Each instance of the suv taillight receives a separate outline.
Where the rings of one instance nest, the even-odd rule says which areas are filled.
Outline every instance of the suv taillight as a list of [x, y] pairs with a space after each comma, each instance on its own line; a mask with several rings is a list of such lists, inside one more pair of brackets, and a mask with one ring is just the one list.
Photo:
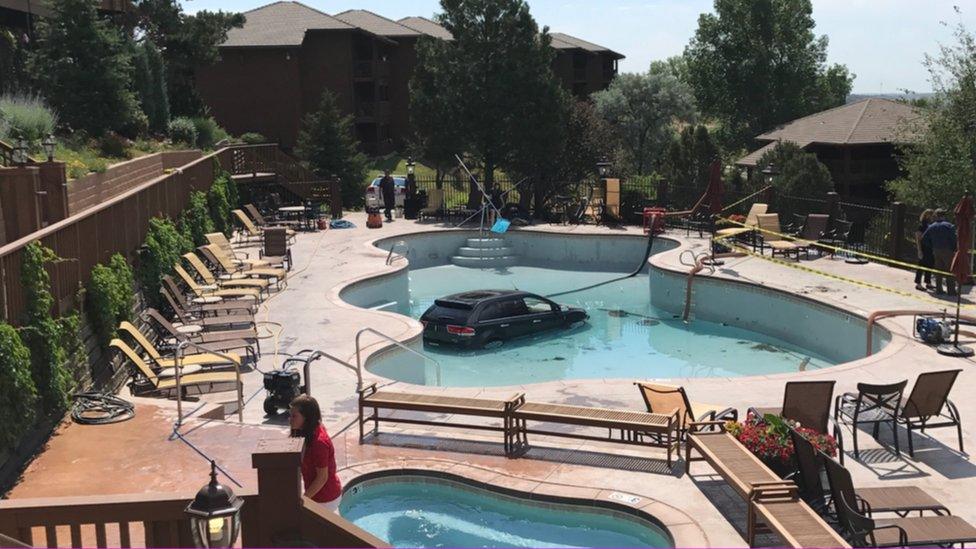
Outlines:
[[447, 331], [449, 334], [456, 335], [464, 337], [471, 337], [475, 335], [475, 330], [474, 328], [456, 325], [447, 325]]

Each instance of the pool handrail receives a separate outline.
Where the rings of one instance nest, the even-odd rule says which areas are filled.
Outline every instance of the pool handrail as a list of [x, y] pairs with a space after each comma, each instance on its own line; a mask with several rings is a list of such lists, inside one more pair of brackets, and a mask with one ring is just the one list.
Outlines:
[[[403, 247], [408, 254], [409, 252], [409, 247], [403, 239], [392, 244], [385, 262], [387, 266], [391, 265], [396, 259], [394, 256], [395, 249], [399, 246]], [[400, 253], [396, 256], [406, 259], [406, 253]]]
[[176, 430], [180, 427], [184, 418], [182, 411], [182, 405], [183, 395], [181, 379], [182, 362], [186, 347], [205, 353], [212, 354], [225, 359], [235, 365], [235, 370], [237, 381], [237, 408], [239, 422], [243, 424], [243, 410], [244, 406], [243, 393], [243, 383], [241, 377], [240, 367], [238, 363], [240, 359], [223, 353], [217, 352], [205, 346], [192, 342], [185, 338], [181, 338], [178, 342], [175, 349], [174, 356], [175, 383], [177, 403], [177, 419], [175, 425]]
[[362, 378], [361, 337], [363, 334], [369, 332], [405, 350], [433, 363], [436, 367], [436, 386], [441, 386], [441, 366], [439, 362], [432, 357], [405, 345], [395, 339], [372, 328], [367, 327], [362, 329], [357, 332], [355, 340], [356, 344], [356, 369], [358, 378], [357, 387], [357, 391], [362, 391]]

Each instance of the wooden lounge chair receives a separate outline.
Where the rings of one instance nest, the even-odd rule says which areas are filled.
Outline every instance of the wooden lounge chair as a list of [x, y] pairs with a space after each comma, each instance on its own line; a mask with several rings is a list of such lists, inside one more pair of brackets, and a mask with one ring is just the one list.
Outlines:
[[694, 422], [738, 419], [738, 412], [733, 408], [727, 407], [723, 409], [717, 406], [691, 402], [683, 387], [661, 384], [641, 382], [634, 382], [640, 391], [646, 405], [648, 412], [669, 414], [676, 410], [679, 416], [682, 435], [686, 433], [688, 425]]
[[[176, 377], [162, 377], [152, 370], [144, 360], [130, 347], [119, 339], [113, 339], [109, 346], [118, 349], [134, 368], [133, 383], [130, 387], [134, 394], [153, 393], [166, 393], [171, 392], [177, 388]], [[211, 390], [228, 385], [234, 386], [237, 392], [239, 405], [243, 405], [243, 386], [239, 370], [234, 371], [198, 372], [180, 376], [180, 386], [184, 394], [190, 388], [195, 388], [201, 392], [207, 392], [204, 388]]]
[[419, 218], [422, 220], [426, 218], [439, 218], [443, 216], [444, 202], [444, 189], [430, 189], [427, 195], [427, 205], [419, 211]]
[[242, 278], [229, 278], [225, 279], [216, 277], [212, 272], [195, 253], [189, 252], [181, 256], [197, 274], [206, 286], [221, 288], [253, 288], [263, 292], [267, 291], [270, 284], [268, 280], [248, 277]]
[[[875, 519], [871, 511], [859, 500], [853, 490], [849, 472], [837, 462], [829, 458], [824, 459], [834, 498], [834, 504], [840, 524], [853, 544], [858, 547], [871, 547], [946, 546], [976, 542], [976, 528], [962, 518], [950, 515], [934, 516], [905, 517], [890, 519]], [[834, 490], [835, 485], [851, 486], [850, 490]]]
[[[431, 425], [503, 432], [505, 456], [514, 457], [520, 447], [517, 429], [511, 415], [512, 410], [524, 402], [524, 395], [516, 394], [506, 400], [456, 397], [428, 394], [403, 393], [388, 391], [378, 391], [374, 383], [359, 391], [359, 415], [360, 443], [365, 439], [365, 426], [367, 422], [373, 421], [372, 435], [377, 435], [380, 421], [409, 424]], [[379, 410], [408, 411], [471, 417], [494, 418], [502, 420], [502, 426], [490, 425], [467, 424], [454, 422], [382, 416]], [[372, 409], [370, 416], [365, 414], [366, 409]]]
[[211, 244], [198, 247], [198, 250], [208, 261], [217, 266], [227, 276], [243, 276], [267, 278], [275, 280], [279, 287], [287, 275], [287, 269], [276, 267], [257, 267], [238, 265], [234, 264], [219, 247]]
[[[783, 481], [750, 451], [725, 430], [724, 421], [692, 423], [688, 429], [685, 460], [686, 474], [690, 474], [690, 466], [693, 461], [707, 461], [718, 474], [746, 501], [748, 506], [747, 538], [750, 546], [755, 546], [756, 535], [767, 530], [776, 534], [792, 547], [850, 547], [843, 538], [838, 534], [808, 505], [799, 496], [799, 490], [792, 481]], [[692, 458], [692, 451], [697, 451], [702, 457]]]
[[[831, 483], [831, 490], [836, 494], [845, 493], [849, 500], [858, 501], [860, 505], [871, 513], [893, 513], [905, 517], [908, 513], [929, 511], [938, 515], [951, 514], [947, 508], [919, 487], [902, 485], [854, 489], [847, 476], [847, 481]], [[829, 499], [824, 488], [821, 474], [824, 467], [824, 454], [816, 450], [812, 443], [796, 430], [790, 428], [790, 436], [793, 443], [795, 460], [798, 467], [798, 478], [803, 499], [815, 509], [826, 514], [829, 509]]]
[[175, 265], [173, 270], [197, 298], [207, 298], [211, 297], [249, 299], [260, 301], [261, 294], [261, 290], [254, 288], [237, 287], [224, 288], [213, 285], [202, 285], [198, 282], [180, 265]]
[[194, 297], [192, 301], [187, 301], [185, 294], [174, 279], [169, 275], [165, 275], [161, 278], [163, 283], [161, 289], [178, 303], [180, 309], [192, 315], [206, 316], [211, 315], [248, 315], [252, 317], [251, 322], [253, 322], [253, 315], [257, 307], [256, 301], [252, 299], [226, 299], [218, 296], [200, 297]]
[[778, 214], [761, 214], [757, 216], [758, 222], [758, 229], [757, 240], [760, 252], [761, 254], [766, 247], [770, 248], [772, 256], [782, 255], [788, 258], [792, 256], [799, 260], [799, 253], [803, 250], [803, 246], [798, 244], [783, 237]]
[[770, 414], [798, 422], [800, 426], [809, 428], [824, 434], [831, 434], [837, 442], [840, 459], [843, 464], [843, 445], [842, 432], [837, 424], [830, 425], [830, 411], [833, 399], [833, 390], [836, 382], [832, 380], [826, 381], [800, 381], [786, 382], [782, 407], [750, 407], [749, 412], [761, 417]]
[[[177, 362], [175, 357], [165, 357], [147, 337], [139, 331], [139, 329], [127, 321], [122, 321], [119, 326], [118, 330], [128, 334], [146, 353], [152, 362], [161, 369], [174, 368]], [[241, 364], [241, 358], [237, 355], [230, 353], [223, 353], [227, 356], [223, 356], [213, 353], [189, 353], [182, 356], [179, 362], [181, 366], [222, 367], [228, 367], [239, 368]]]
[[753, 233], [758, 225], [758, 215], [767, 213], [768, 205], [763, 203], [753, 203], [747, 213], [744, 223], [745, 227], [736, 226], [718, 230], [715, 234], [715, 238], [728, 238], [741, 237]]
[[[532, 434], [588, 440], [605, 441], [642, 446], [660, 447], [667, 449], [667, 463], [670, 468], [672, 461], [672, 452], [678, 451], [681, 422], [677, 410], [667, 413], [652, 413], [568, 405], [525, 402], [519, 406], [515, 407], [512, 413], [523, 444], [528, 445], [527, 435]], [[597, 436], [580, 434], [575, 432], [528, 429], [527, 421], [609, 429], [610, 436]], [[613, 430], [621, 431], [619, 439], [613, 437]], [[645, 437], [650, 441], [645, 443]]]
[[260, 340], [255, 329], [229, 330], [221, 330], [211, 331], [199, 325], [185, 325], [178, 327], [174, 325], [155, 309], [149, 308], [142, 312], [142, 317], [149, 321], [149, 325], [155, 328], [158, 336], [169, 344], [174, 345], [181, 340], [188, 340], [215, 352], [227, 352], [244, 351], [246, 356], [255, 360], [260, 353]]
[[[948, 396], [958, 375], [963, 370], [949, 370], [943, 371], [922, 373], [918, 377], [907, 400], [901, 406], [897, 421], [905, 426], [908, 432], [909, 453], [914, 458], [913, 429], [919, 429], [924, 433], [927, 429], [956, 426], [960, 452], [964, 452], [961, 420], [958, 409]], [[941, 422], [929, 423], [934, 419]]]

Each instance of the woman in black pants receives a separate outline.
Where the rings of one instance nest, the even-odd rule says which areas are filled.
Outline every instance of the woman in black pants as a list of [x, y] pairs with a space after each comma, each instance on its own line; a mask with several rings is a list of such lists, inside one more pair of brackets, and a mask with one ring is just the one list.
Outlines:
[[[931, 269], [934, 265], [934, 256], [932, 248], [923, 244], [922, 236], [927, 228], [931, 223], [935, 212], [931, 209], [925, 209], [920, 216], [919, 221], [915, 236], [917, 251], [917, 255], [920, 267]], [[917, 290], [924, 291], [932, 288], [931, 276], [931, 272], [921, 269], [917, 269], [915, 276], [915, 286]], [[925, 286], [921, 285], [924, 277]]]

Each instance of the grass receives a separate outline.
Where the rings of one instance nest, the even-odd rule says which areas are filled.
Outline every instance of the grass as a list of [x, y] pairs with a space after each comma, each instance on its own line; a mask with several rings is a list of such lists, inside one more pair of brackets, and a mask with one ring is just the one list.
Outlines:
[[110, 165], [172, 148], [168, 143], [152, 140], [138, 140], [128, 147], [124, 156], [107, 156], [102, 153], [95, 142], [78, 143], [64, 142], [59, 142], [56, 148], [55, 155], [55, 160], [65, 162], [68, 179], [76, 179], [92, 173], [103, 173]]
[[[388, 169], [394, 175], [406, 175], [407, 171], [406, 165], [407, 159], [396, 153], [391, 154], [379, 157], [371, 158], [367, 164], [368, 176], [370, 181], [374, 178], [383, 174], [383, 171]], [[436, 174], [435, 170], [421, 163], [417, 162], [415, 166], [415, 175], [419, 178], [433, 178]]]

